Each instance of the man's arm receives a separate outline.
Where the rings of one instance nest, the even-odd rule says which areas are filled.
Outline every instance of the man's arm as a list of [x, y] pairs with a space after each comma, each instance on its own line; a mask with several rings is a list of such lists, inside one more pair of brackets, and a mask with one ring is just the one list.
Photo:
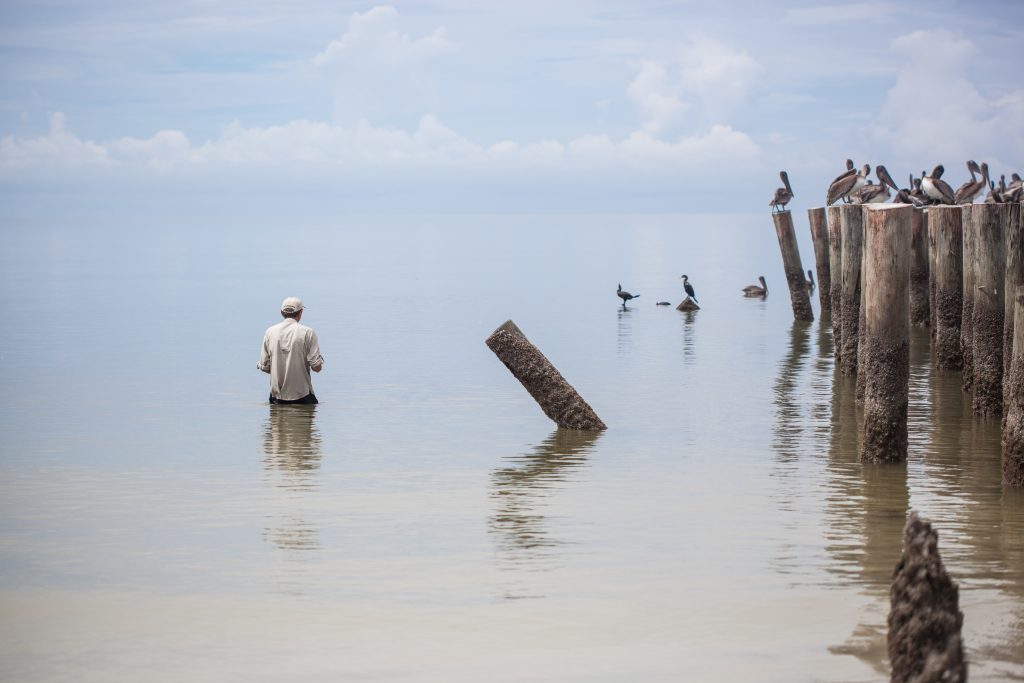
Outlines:
[[269, 350], [268, 337], [265, 335], [257, 368], [262, 371], [269, 374], [271, 370], [271, 355]]
[[317, 335], [311, 328], [310, 330], [307, 357], [307, 362], [311, 370], [318, 373], [322, 370], [323, 364], [323, 358], [320, 352]]

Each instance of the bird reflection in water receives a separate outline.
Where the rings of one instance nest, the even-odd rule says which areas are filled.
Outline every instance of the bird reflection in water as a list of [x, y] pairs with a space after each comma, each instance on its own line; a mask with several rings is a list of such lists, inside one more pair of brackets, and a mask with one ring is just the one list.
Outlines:
[[321, 439], [315, 423], [317, 405], [271, 405], [264, 433], [264, 466], [269, 479], [274, 487], [289, 494], [282, 499], [276, 497], [271, 501], [281, 508], [271, 515], [273, 525], [265, 529], [264, 538], [278, 548], [286, 550], [307, 550], [319, 547], [317, 530], [302, 517], [301, 508], [307, 501], [309, 493], [316, 489], [314, 474], [321, 465]]
[[557, 429], [530, 453], [516, 457], [513, 466], [497, 468], [491, 475], [492, 485], [491, 496], [497, 507], [489, 522], [489, 530], [495, 536], [500, 561], [506, 568], [535, 570], [549, 569], [557, 557], [556, 548], [566, 543], [549, 535], [544, 510], [548, 496], [567, 481], [571, 472], [585, 465], [588, 456], [603, 432]]

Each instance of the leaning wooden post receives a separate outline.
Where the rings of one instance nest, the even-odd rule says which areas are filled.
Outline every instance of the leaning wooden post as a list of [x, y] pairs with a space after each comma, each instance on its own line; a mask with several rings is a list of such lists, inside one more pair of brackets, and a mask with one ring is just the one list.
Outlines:
[[1000, 416], [1002, 411], [1004, 296], [1006, 257], [1006, 244], [1002, 214], [1006, 206], [998, 204], [980, 204], [973, 207], [975, 240], [975, 295], [972, 318], [973, 396], [973, 409], [975, 414], [986, 416]]
[[857, 356], [863, 238], [863, 214], [861, 205], [845, 205], [840, 208], [840, 220], [842, 232], [842, 269], [841, 318], [842, 322], [840, 367], [843, 375], [856, 375], [858, 356]]
[[865, 230], [865, 339], [865, 367], [858, 370], [865, 375], [864, 435], [860, 460], [871, 462], [898, 462], [906, 460], [908, 440], [909, 362], [909, 280], [912, 207], [905, 205], [880, 205], [867, 210]]
[[831, 316], [831, 274], [829, 248], [829, 235], [825, 208], [820, 207], [808, 209], [808, 216], [815, 258], [817, 277], [818, 281], [817, 286], [821, 314], [823, 318]]
[[839, 206], [832, 206], [827, 209], [829, 243], [829, 258], [831, 279], [829, 296], [830, 300], [831, 322], [833, 337], [834, 355], [837, 365], [841, 359], [842, 287], [842, 247], [841, 214]]
[[974, 205], [968, 205], [963, 207], [962, 221], [963, 225], [963, 293], [961, 331], [961, 350], [963, 357], [962, 375], [964, 391], [971, 391], [973, 384], [973, 311], [975, 295], [975, 270], [976, 260], [974, 218]]
[[486, 340], [487, 345], [509, 369], [537, 402], [545, 414], [561, 428], [580, 430], [605, 430], [606, 426], [592, 409], [539, 350], [533, 345], [510, 319], [495, 330]]
[[1014, 318], [1014, 293], [1017, 287], [1024, 284], [1024, 225], [1022, 221], [1022, 203], [1003, 204], [1003, 221], [1006, 238], [1006, 270], [1004, 288], [1004, 341], [1003, 345], [1004, 379], [1004, 398], [1009, 376], [1010, 364], [1012, 356], [1015, 323]]
[[937, 548], [938, 536], [928, 521], [912, 511], [904, 529], [902, 556], [894, 571], [891, 587], [887, 645], [892, 672], [890, 680], [895, 683], [942, 681], [961, 683], [967, 680], [967, 662], [963, 651], [962, 636], [963, 614], [959, 607], [958, 586], [947, 573]]
[[963, 366], [963, 357], [961, 345], [963, 298], [963, 243], [962, 206], [929, 206], [929, 227], [934, 226], [936, 239], [935, 260], [935, 302], [935, 338], [934, 347], [937, 369], [952, 371], [961, 370]]
[[814, 317], [802, 264], [795, 232], [790, 211], [785, 211], [773, 213], [773, 220], [783, 260], [784, 269], [789, 287], [794, 319], [801, 321], [813, 321]]
[[1014, 334], [1012, 346], [1010, 371], [1007, 382], [1005, 419], [1003, 423], [1002, 454], [1003, 484], [1016, 487], [1024, 487], [1024, 286], [1018, 286], [1014, 291], [1014, 296], [1010, 297], [1014, 302]]
[[910, 283], [910, 324], [920, 326], [929, 324], [930, 316], [929, 291], [929, 246], [927, 220], [922, 209], [913, 209], [912, 216], [911, 258]]

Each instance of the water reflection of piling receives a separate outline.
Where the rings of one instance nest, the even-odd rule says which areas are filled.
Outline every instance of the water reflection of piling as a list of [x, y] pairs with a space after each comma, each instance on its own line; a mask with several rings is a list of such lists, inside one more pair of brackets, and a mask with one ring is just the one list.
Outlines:
[[865, 367], [860, 369], [866, 376], [864, 418], [864, 439], [861, 455], [863, 460], [874, 462], [903, 462], [907, 455], [907, 426], [909, 391], [909, 306], [910, 224], [912, 208], [906, 205], [888, 205], [868, 209], [865, 230]]
[[829, 248], [829, 257], [831, 280], [829, 296], [831, 308], [831, 322], [834, 350], [834, 356], [837, 362], [840, 360], [841, 351], [842, 307], [842, 236], [841, 215], [840, 206], [832, 206], [827, 209]]
[[862, 252], [863, 244], [863, 214], [861, 205], [845, 205], [840, 208], [840, 218], [842, 233], [842, 273], [841, 316], [842, 321], [840, 363], [842, 375], [853, 376], [857, 373], [858, 324], [859, 326]]
[[929, 242], [927, 218], [923, 209], [913, 209], [912, 220], [910, 284], [910, 324], [920, 326], [929, 324], [930, 318], [930, 289]]
[[489, 528], [499, 539], [499, 548], [504, 558], [512, 565], [537, 569], [538, 561], [552, 558], [552, 549], [564, 543], [551, 537], [546, 528], [546, 518], [542, 511], [545, 498], [551, 489], [555, 489], [567, 481], [571, 472], [585, 465], [589, 454], [594, 448], [602, 432], [557, 429], [530, 453], [516, 458], [516, 466], [497, 468], [492, 474], [492, 498], [497, 502], [497, 508], [489, 523]]
[[821, 314], [822, 318], [831, 316], [831, 272], [829, 246], [829, 234], [825, 207], [808, 208], [808, 216], [814, 252], [818, 283], [818, 294]]
[[934, 346], [937, 370], [961, 370], [963, 366], [963, 356], [961, 344], [963, 304], [963, 270], [964, 266], [962, 210], [961, 206], [933, 206], [928, 209], [930, 226], [934, 226], [936, 239], [935, 278], [935, 341]]
[[782, 256], [784, 269], [790, 293], [794, 319], [801, 321], [813, 321], [814, 317], [793, 224], [791, 212], [787, 211], [773, 213], [773, 220]]
[[1001, 416], [1002, 410], [1004, 285], [1006, 262], [1006, 243], [1002, 214], [1005, 207], [1000, 204], [981, 204], [973, 207], [973, 226], [975, 253], [975, 296], [972, 314], [973, 406], [975, 414], [986, 416]]

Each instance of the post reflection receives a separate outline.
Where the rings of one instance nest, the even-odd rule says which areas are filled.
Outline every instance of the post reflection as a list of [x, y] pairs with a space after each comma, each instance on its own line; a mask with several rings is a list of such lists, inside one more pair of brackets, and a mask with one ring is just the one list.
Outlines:
[[789, 351], [780, 364], [773, 391], [776, 414], [773, 445], [781, 461], [790, 461], [798, 458], [800, 441], [804, 426], [801, 416], [802, 410], [798, 389], [802, 373], [810, 347], [810, 323], [795, 321], [791, 327]]
[[317, 529], [306, 521], [301, 512], [305, 493], [316, 488], [315, 473], [321, 464], [321, 440], [316, 425], [316, 406], [300, 405], [271, 405], [264, 431], [264, 468], [273, 486], [288, 493], [287, 498], [271, 500], [280, 507], [270, 517], [272, 523], [264, 531], [264, 539], [283, 550], [307, 550], [319, 547]]
[[544, 510], [547, 496], [568, 481], [572, 472], [585, 465], [588, 456], [603, 432], [557, 429], [529, 453], [514, 458], [514, 465], [495, 469], [491, 476], [492, 484], [491, 498], [496, 502], [496, 509], [489, 521], [489, 531], [495, 536], [500, 560], [507, 568], [542, 569], [558, 556], [554, 550], [565, 542], [550, 535]]

